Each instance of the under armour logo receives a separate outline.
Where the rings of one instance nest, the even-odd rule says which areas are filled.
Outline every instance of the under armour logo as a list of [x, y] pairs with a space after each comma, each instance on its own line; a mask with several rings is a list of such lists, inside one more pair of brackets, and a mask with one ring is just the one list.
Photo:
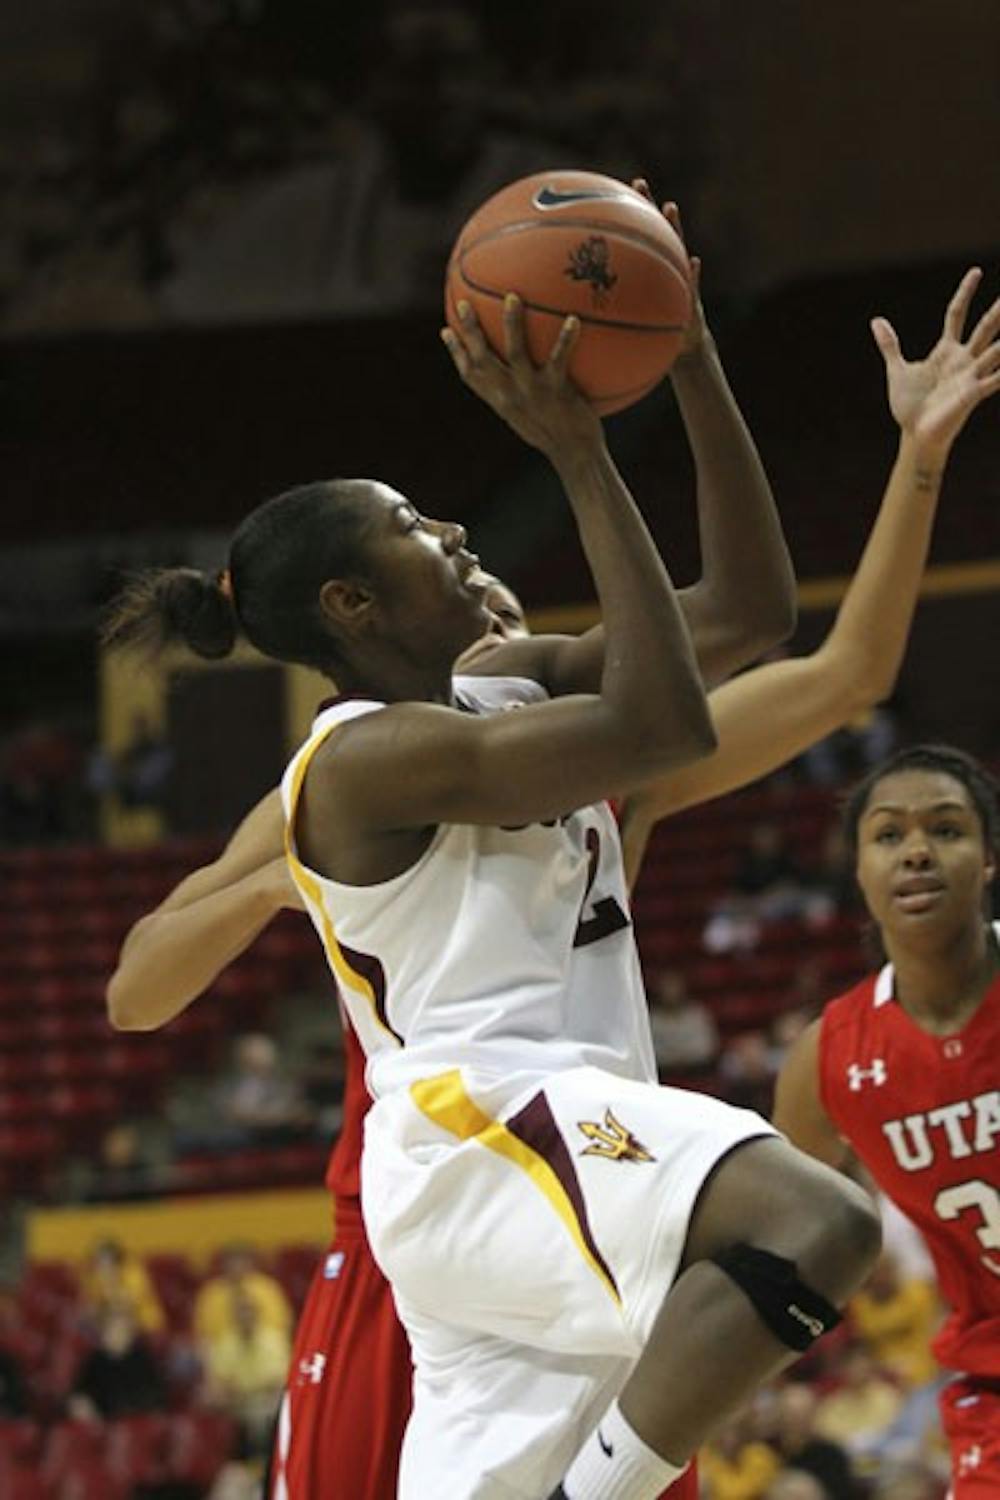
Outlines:
[[319, 1351], [306, 1358], [299, 1361], [299, 1371], [300, 1383], [307, 1381], [314, 1384], [318, 1384], [322, 1381], [327, 1361], [327, 1356]]
[[973, 1445], [958, 1456], [958, 1472], [959, 1476], [967, 1475], [979, 1467], [982, 1461], [982, 1451], [979, 1445]]
[[342, 1271], [345, 1260], [345, 1251], [335, 1251], [328, 1254], [325, 1259], [323, 1273], [325, 1279], [330, 1280], [337, 1279]]
[[851, 1091], [859, 1093], [862, 1089], [865, 1081], [871, 1082], [874, 1086], [881, 1086], [887, 1082], [888, 1076], [885, 1061], [881, 1058], [875, 1058], [869, 1068], [862, 1068], [858, 1063], [852, 1063], [846, 1070], [849, 1087]]
[[617, 1119], [609, 1107], [605, 1113], [603, 1125], [590, 1121], [577, 1122], [580, 1130], [591, 1143], [582, 1151], [580, 1155], [592, 1155], [615, 1161], [625, 1160], [635, 1162], [652, 1162], [656, 1159], [641, 1142], [624, 1126]]

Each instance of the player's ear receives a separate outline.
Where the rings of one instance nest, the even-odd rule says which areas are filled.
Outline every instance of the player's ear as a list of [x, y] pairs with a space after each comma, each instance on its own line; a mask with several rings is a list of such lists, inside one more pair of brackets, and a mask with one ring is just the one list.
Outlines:
[[320, 607], [327, 621], [341, 634], [356, 636], [363, 631], [375, 603], [374, 593], [366, 583], [358, 579], [331, 579], [324, 583], [319, 594]]

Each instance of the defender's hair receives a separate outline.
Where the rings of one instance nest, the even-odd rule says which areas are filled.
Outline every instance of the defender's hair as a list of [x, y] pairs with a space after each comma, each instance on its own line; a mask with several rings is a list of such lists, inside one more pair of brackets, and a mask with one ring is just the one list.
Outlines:
[[976, 812], [987, 848], [995, 851], [1000, 845], [1000, 786], [982, 764], [965, 752], [955, 747], [938, 744], [918, 744], [898, 751], [873, 769], [848, 793], [842, 808], [842, 825], [846, 843], [852, 858], [857, 857], [859, 824], [876, 785], [887, 776], [910, 770], [927, 771], [948, 775], [964, 787]]
[[190, 568], [161, 569], [136, 576], [127, 586], [105, 621], [101, 639], [110, 644], [134, 644], [154, 654], [173, 641], [181, 641], [202, 658], [215, 659], [229, 655], [241, 633], [264, 654], [283, 661], [297, 662], [326, 671], [337, 656], [336, 641], [323, 622], [319, 602], [320, 587], [329, 579], [364, 572], [363, 543], [372, 481], [352, 479], [312, 483], [294, 488], [260, 505], [239, 525], [230, 547], [228, 568], [214, 577]]

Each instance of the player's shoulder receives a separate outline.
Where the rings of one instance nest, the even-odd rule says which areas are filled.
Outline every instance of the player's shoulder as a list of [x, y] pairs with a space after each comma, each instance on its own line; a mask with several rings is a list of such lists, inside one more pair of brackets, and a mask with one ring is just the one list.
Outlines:
[[821, 1046], [826, 1046], [844, 1032], [873, 1024], [885, 996], [886, 986], [891, 999], [891, 974], [884, 969], [866, 975], [848, 989], [831, 998], [823, 1008], [820, 1028]]

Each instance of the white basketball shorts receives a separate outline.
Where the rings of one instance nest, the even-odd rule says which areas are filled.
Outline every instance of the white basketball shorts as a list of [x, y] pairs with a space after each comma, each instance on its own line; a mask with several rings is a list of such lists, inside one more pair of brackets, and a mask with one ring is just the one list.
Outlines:
[[399, 1492], [400, 1500], [539, 1500], [555, 1487], [580, 1444], [624, 1383], [678, 1270], [693, 1208], [709, 1173], [732, 1149], [754, 1138], [775, 1134], [762, 1117], [692, 1092], [627, 1080], [593, 1068], [581, 1068], [550, 1076], [512, 1095], [511, 1086], [458, 1068], [378, 1100], [367, 1117], [362, 1172], [363, 1207], [372, 1250], [393, 1288], [416, 1363], [414, 1411], [405, 1441]]

